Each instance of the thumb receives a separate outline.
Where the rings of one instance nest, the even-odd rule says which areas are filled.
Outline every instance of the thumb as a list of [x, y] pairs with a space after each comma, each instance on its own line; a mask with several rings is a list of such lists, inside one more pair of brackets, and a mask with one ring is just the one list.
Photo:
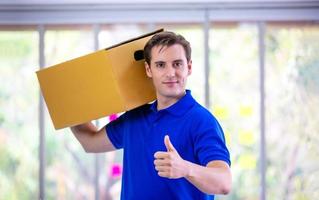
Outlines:
[[173, 145], [170, 140], [168, 135], [165, 135], [164, 140], [165, 145], [168, 152], [176, 151]]

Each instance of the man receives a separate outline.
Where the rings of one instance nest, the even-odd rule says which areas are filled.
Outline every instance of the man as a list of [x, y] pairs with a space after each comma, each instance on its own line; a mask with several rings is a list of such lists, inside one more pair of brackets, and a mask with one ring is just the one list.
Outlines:
[[128, 200], [168, 200], [213, 199], [215, 194], [228, 194], [231, 187], [231, 178], [229, 153], [226, 146], [223, 131], [219, 124], [212, 114], [194, 100], [189, 90], [185, 90], [186, 80], [192, 71], [191, 50], [189, 43], [181, 36], [171, 32], [162, 32], [153, 36], [147, 43], [144, 48], [146, 75], [152, 79], [156, 91], [157, 99], [154, 103], [141, 106], [125, 113], [118, 118], [99, 130], [91, 123], [82, 124], [71, 128], [72, 131], [87, 152], [105, 152], [123, 148], [124, 150], [121, 199]]

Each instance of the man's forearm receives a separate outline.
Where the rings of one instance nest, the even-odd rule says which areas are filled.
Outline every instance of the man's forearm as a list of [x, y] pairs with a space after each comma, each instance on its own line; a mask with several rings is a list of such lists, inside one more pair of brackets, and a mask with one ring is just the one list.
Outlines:
[[82, 124], [71, 127], [71, 131], [75, 134], [80, 134], [84, 132], [86, 133], [90, 132], [94, 132], [93, 133], [98, 131], [98, 130], [96, 126], [94, 126], [92, 122], [89, 122]]
[[[231, 188], [231, 173], [229, 168], [224, 165], [220, 167], [218, 162], [217, 165], [207, 166], [206, 167], [198, 165], [188, 161], [185, 161], [186, 163], [188, 173], [185, 177], [185, 178], [203, 192], [209, 194], [227, 194], [230, 192]], [[221, 161], [216, 161], [219, 162]]]
[[95, 127], [91, 122], [87, 122], [87, 123], [74, 126], [70, 128], [74, 135], [80, 143], [86, 152], [91, 152], [91, 145], [89, 141], [90, 141], [90, 137], [92, 137], [94, 133], [98, 132], [97, 127]]
[[86, 152], [91, 153], [98, 153], [111, 151], [115, 150], [114, 146], [113, 146], [108, 137], [106, 133], [105, 128], [103, 128], [99, 130], [98, 129], [91, 121], [87, 123], [71, 127], [71, 130]]

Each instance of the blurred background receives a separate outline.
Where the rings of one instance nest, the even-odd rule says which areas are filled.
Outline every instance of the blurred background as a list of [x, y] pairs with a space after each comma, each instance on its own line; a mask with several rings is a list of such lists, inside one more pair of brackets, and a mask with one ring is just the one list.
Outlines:
[[[233, 178], [233, 190], [228, 196], [217, 196], [216, 199], [239, 200], [307, 200], [319, 198], [319, 84], [319, 1], [287, 0], [271, 0], [267, 1], [249, 0], [198, 0], [160, 0], [156, 1], [102, 0], [45, 0], [19, 0], [15, 1], [1, 0], [0, 5], [0, 200], [49, 199], [73, 199], [118, 200], [121, 188], [122, 151], [99, 154], [86, 154], [69, 129], [55, 130], [45, 105], [41, 97], [35, 72], [40, 69], [92, 52], [157, 29], [162, 28], [182, 34], [190, 41], [193, 51], [193, 73], [188, 80], [188, 86], [198, 101], [216, 115], [223, 127], [231, 154]], [[97, 126], [102, 127], [117, 116], [112, 116], [96, 121]]]

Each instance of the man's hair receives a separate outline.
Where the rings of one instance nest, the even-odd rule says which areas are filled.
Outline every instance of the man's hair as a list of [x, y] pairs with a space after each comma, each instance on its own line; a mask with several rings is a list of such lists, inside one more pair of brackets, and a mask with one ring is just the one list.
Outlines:
[[190, 44], [182, 35], [176, 34], [174, 32], [164, 31], [166, 32], [161, 32], [156, 34], [148, 41], [144, 47], [144, 58], [148, 65], [150, 65], [151, 57], [151, 51], [153, 47], [158, 46], [169, 47], [175, 44], [180, 44], [184, 48], [187, 61], [190, 61], [191, 59], [191, 49]]

